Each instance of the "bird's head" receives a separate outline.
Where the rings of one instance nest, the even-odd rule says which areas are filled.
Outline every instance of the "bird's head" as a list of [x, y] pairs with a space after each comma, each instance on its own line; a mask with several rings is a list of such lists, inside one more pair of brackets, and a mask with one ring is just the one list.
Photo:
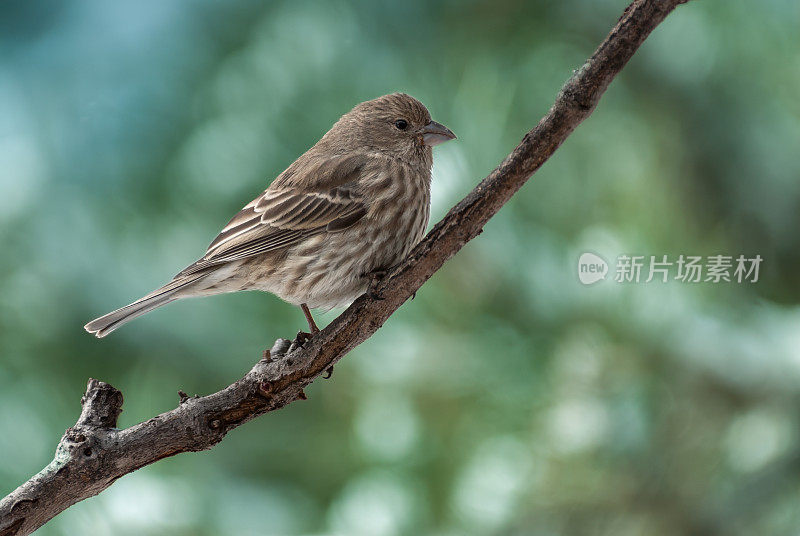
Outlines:
[[346, 145], [349, 150], [357, 148], [381, 152], [393, 157], [430, 166], [432, 147], [456, 138], [455, 134], [443, 125], [431, 120], [430, 114], [423, 104], [407, 94], [396, 93], [387, 95], [359, 104], [341, 118], [329, 133], [334, 136], [333, 142], [338, 141]]

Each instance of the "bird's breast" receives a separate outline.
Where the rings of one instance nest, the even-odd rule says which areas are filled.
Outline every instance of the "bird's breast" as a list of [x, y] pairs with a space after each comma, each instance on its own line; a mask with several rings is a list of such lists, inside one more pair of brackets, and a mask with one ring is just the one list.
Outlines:
[[399, 164], [390, 180], [384, 181], [382, 190], [375, 192], [375, 200], [368, 214], [369, 223], [388, 237], [392, 237], [400, 248], [397, 255], [405, 255], [422, 237], [427, 226], [430, 212], [430, 172]]

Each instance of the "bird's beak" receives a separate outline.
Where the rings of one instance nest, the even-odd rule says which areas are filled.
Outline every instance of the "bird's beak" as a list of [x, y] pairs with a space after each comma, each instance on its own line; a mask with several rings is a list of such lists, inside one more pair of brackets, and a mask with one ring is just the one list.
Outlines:
[[423, 140], [423, 144], [432, 147], [451, 140], [456, 139], [456, 135], [449, 129], [443, 125], [434, 121], [432, 121], [422, 128]]

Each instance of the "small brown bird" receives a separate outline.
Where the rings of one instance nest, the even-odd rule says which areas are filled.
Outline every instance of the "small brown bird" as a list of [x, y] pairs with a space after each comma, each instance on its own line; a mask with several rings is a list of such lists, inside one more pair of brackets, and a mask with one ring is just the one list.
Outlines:
[[375, 275], [399, 263], [422, 238], [429, 219], [432, 147], [457, 137], [447, 128], [432, 120], [424, 104], [400, 92], [362, 103], [340, 118], [322, 138], [275, 179], [265, 191], [233, 217], [213, 241], [203, 257], [177, 274], [169, 283], [134, 302], [86, 324], [84, 329], [101, 338], [134, 318], [177, 299], [245, 290], [266, 290], [302, 308], [312, 333], [319, 331], [308, 308], [330, 308], [347, 305], [367, 290]]

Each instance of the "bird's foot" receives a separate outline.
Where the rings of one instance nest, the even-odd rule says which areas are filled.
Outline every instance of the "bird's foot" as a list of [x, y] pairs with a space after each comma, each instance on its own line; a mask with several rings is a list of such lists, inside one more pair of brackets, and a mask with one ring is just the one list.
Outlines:
[[366, 275], [370, 278], [370, 282], [368, 287], [367, 294], [372, 298], [376, 300], [383, 300], [384, 298], [381, 292], [378, 291], [378, 287], [388, 273], [388, 270], [374, 270]]
[[334, 366], [332, 365], [325, 370], [325, 375], [321, 376], [324, 378], [322, 379], [327, 379], [331, 378], [332, 375], [334, 370]]
[[292, 347], [301, 347], [314, 336], [312, 333], [302, 331], [298, 331], [298, 332], [295, 338], [292, 342]]

